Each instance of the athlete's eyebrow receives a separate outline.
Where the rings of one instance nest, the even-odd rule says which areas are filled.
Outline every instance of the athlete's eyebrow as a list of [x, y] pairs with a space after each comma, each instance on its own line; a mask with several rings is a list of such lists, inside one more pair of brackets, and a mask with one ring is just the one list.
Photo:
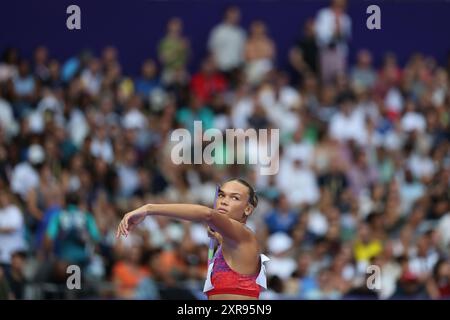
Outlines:
[[[230, 195], [235, 195], [242, 196], [242, 194], [240, 193], [235, 192], [232, 192], [228, 194]], [[221, 193], [226, 194], [228, 193], [224, 192], [221, 188], [219, 188], [218, 193]]]

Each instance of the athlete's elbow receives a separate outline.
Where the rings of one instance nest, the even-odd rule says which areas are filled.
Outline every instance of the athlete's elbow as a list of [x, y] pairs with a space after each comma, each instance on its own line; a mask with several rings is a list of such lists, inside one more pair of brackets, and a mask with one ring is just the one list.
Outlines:
[[214, 214], [214, 209], [213, 209], [206, 207], [205, 206], [205, 210], [203, 214], [203, 221], [207, 223], [212, 221]]

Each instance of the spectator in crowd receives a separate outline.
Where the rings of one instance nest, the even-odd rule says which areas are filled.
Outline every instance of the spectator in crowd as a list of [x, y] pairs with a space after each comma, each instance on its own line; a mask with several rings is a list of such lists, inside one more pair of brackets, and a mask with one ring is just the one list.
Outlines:
[[32, 105], [35, 101], [38, 90], [36, 81], [33, 75], [30, 70], [30, 66], [28, 60], [21, 60], [17, 68], [18, 72], [17, 73], [12, 80], [12, 90], [11, 94], [14, 98], [13, 97], [14, 105], [14, 110], [17, 116], [23, 117], [29, 113], [32, 109]]
[[287, 196], [290, 206], [298, 207], [307, 204], [309, 205], [314, 204], [319, 200], [319, 191], [317, 182], [317, 178], [312, 170], [308, 168], [302, 159], [297, 158], [292, 161], [286, 160], [281, 163], [280, 169], [277, 178], [277, 185]]
[[187, 70], [186, 70], [190, 52], [190, 44], [187, 38], [183, 37], [183, 24], [180, 18], [174, 17], [168, 21], [167, 26], [166, 34], [162, 40], [158, 43], [158, 53], [160, 62], [162, 65], [162, 82], [167, 85], [169, 85], [182, 79], [187, 79]]
[[4, 50], [0, 64], [0, 82], [4, 82], [5, 83], [10, 80], [14, 78], [16, 75], [18, 70], [17, 67], [18, 67], [19, 53], [18, 49], [13, 47], [9, 47]]
[[0, 265], [5, 270], [3, 271], [9, 273], [11, 265], [13, 252], [26, 249], [25, 228], [25, 223], [23, 215], [18, 206], [14, 203], [13, 196], [7, 188], [0, 191]]
[[75, 264], [83, 268], [88, 266], [92, 254], [95, 249], [95, 245], [99, 240], [99, 232], [94, 217], [83, 209], [83, 203], [76, 193], [67, 194], [66, 201], [67, 206], [52, 217], [48, 224], [46, 236], [47, 236], [47, 250], [54, 252], [56, 258], [62, 262], [69, 264]]
[[290, 236], [283, 232], [279, 232], [271, 234], [267, 240], [267, 245], [270, 259], [272, 263], [267, 265], [267, 270], [268, 276], [277, 276], [284, 281], [288, 279], [295, 270], [296, 264], [290, 253], [293, 244], [292, 240]]
[[[30, 129], [28, 121], [24, 119], [21, 123], [21, 129], [18, 135], [14, 138], [13, 142], [18, 146], [19, 150], [15, 151], [21, 153], [14, 154], [14, 165], [12, 176], [14, 177], [10, 179], [11, 188], [14, 192], [19, 194], [25, 196], [30, 187], [35, 185], [37, 179], [32, 179], [28, 186], [25, 182], [18, 180], [15, 175], [18, 174], [17, 178], [21, 175], [18, 173], [24, 172], [31, 171], [38, 175], [38, 171], [45, 159], [45, 151], [42, 145], [38, 141], [37, 137], [32, 137], [33, 133]], [[34, 174], [26, 174], [26, 176], [34, 176]], [[15, 186], [19, 186], [17, 190]], [[19, 183], [16, 184], [16, 179]]]
[[282, 72], [274, 72], [266, 84], [261, 87], [258, 100], [264, 108], [268, 118], [275, 128], [279, 128], [280, 130], [281, 139], [284, 140], [288, 139], [300, 126], [300, 117], [298, 111], [301, 105], [301, 97], [295, 89], [289, 85], [289, 79], [287, 74]]
[[81, 82], [83, 87], [89, 95], [95, 96], [98, 95], [100, 91], [103, 78], [100, 61], [96, 58], [89, 60], [89, 65], [81, 73]]
[[213, 123], [214, 115], [210, 108], [203, 103], [197, 96], [193, 95], [191, 97], [189, 106], [184, 107], [180, 109], [177, 113], [176, 118], [179, 123], [185, 128], [189, 130], [192, 135], [194, 132], [194, 121], [200, 121], [202, 125], [202, 129], [205, 130], [212, 128]]
[[9, 271], [6, 275], [11, 289], [12, 294], [13, 294], [15, 299], [20, 300], [25, 298], [25, 291], [27, 280], [26, 275], [25, 277], [24, 269], [26, 265], [26, 253], [23, 251], [15, 251], [11, 257], [11, 267]]
[[356, 65], [353, 67], [350, 74], [351, 78], [352, 86], [356, 91], [363, 90], [371, 89], [375, 86], [376, 78], [376, 72], [372, 65], [372, 56], [368, 50], [363, 49], [358, 52]]
[[113, 267], [113, 281], [115, 285], [116, 296], [123, 299], [128, 299], [133, 298], [136, 294], [136, 290], [139, 284], [145, 277], [149, 276], [149, 272], [148, 268], [142, 265], [142, 260], [143, 258], [142, 253], [139, 247], [135, 247], [130, 251], [125, 251], [125, 259], [122, 261], [118, 261]]
[[381, 253], [383, 248], [380, 240], [374, 238], [368, 225], [363, 223], [359, 227], [358, 233], [358, 237], [355, 243], [354, 247], [354, 251], [355, 259], [357, 263], [357, 267], [359, 271], [365, 272], [366, 268], [369, 264], [371, 258], [375, 257]]
[[337, 160], [330, 163], [329, 171], [324, 174], [319, 176], [318, 181], [320, 187], [325, 189], [329, 191], [331, 196], [333, 200], [333, 203], [337, 205], [338, 201], [345, 191], [349, 186], [349, 182], [343, 167], [343, 163]]
[[315, 22], [315, 26], [319, 49], [321, 77], [324, 82], [336, 81], [336, 77], [345, 73], [347, 68], [348, 50], [348, 44], [351, 34], [352, 22], [350, 17], [346, 12], [347, 0], [332, 0], [330, 7], [323, 8], [318, 13]]
[[227, 82], [223, 75], [217, 72], [215, 63], [213, 58], [209, 55], [202, 63], [200, 72], [193, 75], [191, 81], [190, 85], [192, 92], [202, 103], [206, 103], [211, 104], [213, 97], [219, 95], [224, 92], [227, 88]]
[[245, 45], [245, 52], [246, 74], [248, 81], [251, 85], [257, 85], [262, 81], [266, 74], [272, 70], [274, 66], [274, 61], [276, 53], [276, 49], [275, 44], [269, 36], [266, 29], [266, 25], [263, 21], [257, 20], [252, 22], [248, 38]]
[[366, 126], [366, 122], [363, 114], [356, 109], [354, 104], [355, 100], [354, 94], [351, 92], [344, 92], [336, 99], [339, 106], [339, 111], [331, 118], [329, 128], [331, 137], [340, 141], [346, 140], [347, 141], [352, 140], [361, 145], [366, 143], [367, 135]]
[[306, 73], [310, 72], [315, 74], [319, 74], [319, 50], [316, 37], [314, 25], [314, 19], [310, 18], [304, 23], [303, 30], [303, 34], [301, 38], [297, 41], [294, 47], [290, 49], [289, 54], [289, 60], [291, 65], [294, 70], [295, 78], [298, 78], [298, 81], [294, 80], [294, 82], [300, 85], [302, 84]]
[[159, 79], [157, 79], [157, 67], [154, 61], [148, 58], [142, 65], [141, 70], [141, 77], [135, 81], [136, 83], [135, 88], [136, 86], [136, 93], [142, 96], [143, 99], [147, 98], [154, 89], [159, 87]]
[[47, 81], [50, 75], [48, 64], [48, 49], [44, 46], [39, 46], [35, 49], [34, 54], [34, 72], [33, 72], [38, 79], [43, 82]]
[[12, 300], [14, 297], [13, 293], [12, 293], [8, 282], [6, 278], [3, 270], [1, 266], [0, 268], [0, 300]]
[[278, 196], [276, 203], [276, 208], [265, 217], [265, 221], [269, 234], [280, 232], [284, 232], [290, 234], [292, 230], [297, 222], [298, 214], [289, 208], [288, 200], [284, 194]]
[[433, 271], [432, 277], [428, 280], [427, 285], [427, 289], [429, 296], [435, 299], [448, 299], [450, 296], [450, 264], [448, 260], [439, 260], [435, 265]]
[[5, 131], [5, 138], [8, 139], [13, 136], [17, 134], [19, 130], [19, 126], [17, 122], [14, 117], [13, 107], [11, 103], [7, 100], [3, 98], [2, 90], [0, 90], [0, 128]]
[[246, 37], [245, 30], [239, 25], [241, 16], [240, 9], [236, 6], [230, 6], [225, 11], [223, 21], [212, 29], [208, 41], [208, 47], [216, 62], [219, 70], [225, 73], [228, 79], [235, 78], [233, 74], [244, 63], [244, 52]]

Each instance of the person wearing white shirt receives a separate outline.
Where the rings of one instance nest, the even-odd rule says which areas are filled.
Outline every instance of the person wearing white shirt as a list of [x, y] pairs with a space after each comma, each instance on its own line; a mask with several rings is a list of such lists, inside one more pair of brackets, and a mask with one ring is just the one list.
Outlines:
[[126, 113], [122, 117], [121, 122], [123, 127], [127, 129], [131, 129], [144, 130], [148, 127], [148, 121], [142, 110], [143, 110], [143, 102], [140, 96], [134, 95], [129, 101], [127, 107]]
[[135, 151], [132, 147], [125, 149], [124, 159], [123, 163], [120, 163], [117, 167], [117, 173], [119, 178], [120, 192], [122, 196], [127, 197], [132, 196], [134, 192], [138, 189], [139, 185], [139, 178], [138, 171], [136, 165], [137, 156]]
[[408, 168], [411, 170], [414, 176], [415, 177], [420, 179], [424, 177], [430, 177], [434, 174], [435, 170], [435, 165], [430, 157], [425, 154], [421, 154], [413, 153], [409, 158], [407, 161]]
[[350, 16], [345, 12], [347, 0], [332, 0], [331, 6], [320, 10], [315, 20], [315, 29], [317, 37], [318, 45], [320, 49], [320, 60], [322, 75], [322, 79], [326, 82], [332, 81], [337, 76], [344, 73], [347, 67], [348, 47], [347, 43], [351, 35], [351, 28], [352, 22]]
[[15, 166], [12, 173], [10, 184], [11, 190], [15, 193], [19, 194], [23, 199], [25, 199], [29, 191], [35, 188], [39, 185], [39, 174], [34, 166], [41, 164], [45, 158], [44, 150], [42, 146], [36, 144], [32, 144], [29, 148], [27, 152], [28, 160], [20, 163]]
[[249, 125], [248, 122], [249, 117], [253, 114], [255, 107], [255, 100], [258, 97], [246, 95], [237, 100], [236, 103], [232, 106], [231, 115], [231, 121], [234, 128], [247, 129]]
[[13, 113], [13, 109], [11, 105], [7, 100], [3, 99], [1, 95], [2, 94], [0, 91], [0, 127], [4, 128], [6, 132], [6, 135], [10, 137], [16, 135], [19, 131], [19, 126], [17, 122], [18, 121], [15, 121]]
[[0, 193], [0, 264], [10, 265], [11, 261], [11, 256], [14, 252], [26, 249], [26, 244], [24, 234], [24, 222], [22, 213], [17, 206], [12, 203], [10, 193], [3, 189]]
[[124, 128], [129, 129], [136, 129], [141, 130], [146, 129], [147, 125], [147, 120], [145, 116], [140, 110], [136, 109], [132, 109], [126, 113], [123, 118], [122, 124]]
[[306, 166], [310, 167], [312, 160], [312, 156], [314, 152], [314, 146], [310, 143], [303, 140], [303, 129], [300, 127], [298, 127], [293, 136], [293, 141], [286, 145], [284, 155], [287, 159], [293, 160], [297, 158], [301, 159]]
[[85, 69], [81, 74], [81, 80], [85, 90], [90, 94], [96, 96], [100, 91], [103, 78], [101, 72], [101, 65], [99, 59], [93, 58], [89, 64], [89, 68]]
[[439, 241], [439, 245], [442, 251], [449, 250], [450, 250], [450, 233], [447, 231], [450, 230], [450, 211], [441, 217], [437, 225], [437, 229]]
[[439, 256], [436, 250], [428, 244], [427, 235], [422, 235], [417, 241], [417, 251], [414, 255], [410, 257], [409, 262], [409, 268], [412, 273], [418, 276], [432, 272], [434, 266], [438, 260]]
[[112, 145], [107, 135], [105, 126], [100, 126], [97, 130], [96, 135], [93, 139], [90, 146], [90, 150], [91, 154], [95, 157], [100, 157], [109, 164], [113, 162], [114, 158], [114, 153]]
[[267, 245], [269, 252], [270, 262], [267, 266], [267, 274], [270, 276], [277, 276], [282, 279], [286, 280], [291, 277], [292, 273], [296, 270], [296, 264], [295, 259], [291, 256], [290, 251], [292, 247], [293, 243], [292, 238], [283, 232], [276, 232], [270, 236], [267, 240]]
[[229, 72], [238, 67], [243, 63], [244, 45], [245, 47], [246, 35], [244, 29], [239, 26], [240, 15], [240, 11], [238, 7], [232, 6], [227, 9], [225, 13], [224, 20], [222, 23], [213, 28], [209, 37], [208, 46], [214, 57], [220, 70], [224, 72]]
[[281, 163], [280, 169], [277, 178], [277, 185], [287, 196], [290, 206], [297, 207], [306, 204], [313, 204], [318, 201], [320, 194], [317, 182], [317, 178], [314, 172], [306, 167], [300, 159], [293, 161], [284, 159]]
[[292, 134], [300, 125], [300, 119], [297, 111], [301, 104], [301, 97], [298, 91], [288, 85], [288, 80], [287, 75], [280, 73], [277, 77], [277, 82], [275, 86], [269, 86], [260, 93], [259, 101], [264, 108], [269, 119], [276, 127], [280, 129], [282, 137]]
[[406, 109], [404, 114], [402, 118], [401, 119], [401, 126], [403, 131], [408, 132], [416, 131], [419, 132], [424, 132], [426, 129], [426, 121], [424, 116], [420, 113], [416, 112], [416, 107], [413, 101], [407, 101], [406, 104], [405, 109]]
[[343, 141], [353, 140], [362, 145], [367, 142], [367, 130], [365, 120], [364, 113], [357, 109], [352, 105], [353, 101], [353, 98], [349, 96], [342, 96], [340, 104], [340, 111], [333, 115], [331, 119], [329, 128], [330, 136], [335, 139], [342, 142]]
[[69, 133], [70, 138], [77, 147], [81, 147], [86, 137], [88, 136], [90, 129], [84, 112], [82, 112], [79, 108], [73, 107], [71, 110], [66, 123], [66, 127]]

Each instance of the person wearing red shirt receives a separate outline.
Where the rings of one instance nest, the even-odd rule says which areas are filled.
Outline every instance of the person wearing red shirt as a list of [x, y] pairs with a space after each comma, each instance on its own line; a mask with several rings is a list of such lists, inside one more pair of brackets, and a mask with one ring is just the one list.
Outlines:
[[223, 92], [227, 89], [228, 85], [226, 79], [222, 74], [217, 71], [216, 65], [212, 57], [208, 57], [203, 61], [200, 72], [196, 73], [192, 78], [190, 86], [193, 94], [203, 102], [206, 103], [210, 102], [212, 97], [217, 94]]

